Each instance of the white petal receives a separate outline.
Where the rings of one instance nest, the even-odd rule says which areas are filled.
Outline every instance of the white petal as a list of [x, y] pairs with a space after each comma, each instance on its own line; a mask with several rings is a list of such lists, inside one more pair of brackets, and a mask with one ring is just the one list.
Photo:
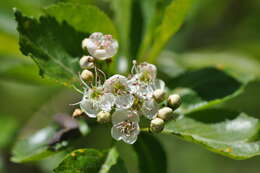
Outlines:
[[138, 123], [136, 123], [137, 128], [135, 128], [137, 129], [130, 134], [132, 135], [127, 136], [129, 135], [124, 135], [122, 139], [123, 141], [129, 144], [131, 144], [135, 143], [137, 139], [140, 132], [140, 129]]
[[119, 95], [115, 97], [115, 103], [117, 108], [120, 109], [127, 109], [131, 107], [133, 105], [134, 101], [134, 97], [130, 94], [127, 94], [123, 95]]
[[117, 53], [118, 47], [118, 42], [116, 40], [112, 40], [111, 43], [111, 45], [106, 49], [108, 57], [112, 57]]
[[100, 105], [100, 108], [104, 111], [110, 112], [112, 108], [113, 107], [115, 102], [115, 98], [113, 94], [109, 93], [105, 93], [100, 99], [99, 101]]
[[139, 96], [145, 99], [150, 99], [152, 97], [153, 91], [152, 86], [148, 84], [143, 84], [140, 86], [139, 93], [138, 92]]
[[103, 59], [109, 58], [109, 55], [108, 55], [106, 50], [104, 49], [96, 49], [93, 54], [94, 57], [100, 60], [105, 60]]
[[111, 135], [114, 139], [119, 141], [120, 140], [123, 138], [123, 133], [119, 130], [121, 129], [119, 129], [115, 126], [114, 125], [111, 129]]
[[114, 125], [124, 121], [127, 120], [135, 122], [139, 122], [139, 117], [136, 112], [128, 110], [119, 110], [115, 111], [112, 115], [112, 124], [114, 124]]
[[95, 32], [93, 33], [88, 37], [91, 39], [98, 40], [103, 38], [103, 33], [99, 32]]
[[81, 109], [91, 118], [95, 118], [97, 113], [100, 112], [99, 104], [97, 102], [90, 99], [83, 99], [80, 104]]
[[130, 88], [130, 92], [133, 94], [137, 94], [140, 88], [140, 82], [138, 80], [138, 75], [134, 75], [129, 81], [128, 79], [128, 87]]
[[165, 86], [165, 82], [163, 80], [157, 79], [156, 79], [154, 83], [154, 90], [159, 89], [160, 89], [164, 90]]
[[158, 112], [159, 106], [153, 99], [149, 99], [145, 101], [141, 109], [141, 111], [145, 117], [146, 116], [149, 120], [150, 119], [154, 118], [157, 112]]

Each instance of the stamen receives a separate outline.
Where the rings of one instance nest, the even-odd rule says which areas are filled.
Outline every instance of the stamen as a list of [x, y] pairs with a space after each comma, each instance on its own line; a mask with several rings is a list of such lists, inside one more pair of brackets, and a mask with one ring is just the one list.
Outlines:
[[83, 95], [84, 95], [84, 92], [83, 92], [75, 86], [72, 87], [79, 93]]
[[136, 125], [134, 124], [135, 123], [127, 120], [122, 122], [121, 122], [115, 125], [117, 129], [118, 128], [119, 129], [121, 133], [125, 134], [126, 136], [130, 136], [133, 131], [135, 131], [136, 127]]
[[137, 64], [136, 60], [133, 60], [132, 64], [133, 62], [133, 65], [131, 71], [132, 74], [135, 74], [137, 72], [136, 65]]
[[98, 71], [103, 75], [104, 79], [105, 82], [106, 79], [106, 75], [101, 69], [97, 68]]
[[78, 105], [82, 102], [80, 101], [81, 102], [77, 102], [75, 103], [69, 104], [69, 106], [73, 106]]
[[97, 82], [98, 82], [97, 69], [96, 65], [94, 68], [95, 74], [95, 86], [98, 86]]

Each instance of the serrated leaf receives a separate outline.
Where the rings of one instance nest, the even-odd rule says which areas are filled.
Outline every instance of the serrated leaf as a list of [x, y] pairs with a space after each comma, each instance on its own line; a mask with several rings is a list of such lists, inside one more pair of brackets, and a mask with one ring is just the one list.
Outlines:
[[72, 173], [76, 172], [81, 173], [86, 173], [88, 172], [93, 173], [100, 172], [98, 173], [118, 172], [118, 171], [122, 173], [126, 172], [126, 168], [122, 165], [122, 161], [120, 161], [119, 155], [116, 149], [117, 148], [112, 148], [108, 151], [110, 152], [95, 150], [97, 149], [79, 149], [74, 151], [65, 157], [65, 158], [54, 171], [56, 173]]
[[137, 141], [134, 145], [134, 149], [136, 150], [136, 154], [138, 155], [139, 165], [140, 172], [143, 173], [149, 172], [150, 173], [156, 173], [160, 172], [162, 173], [166, 173], [167, 169], [167, 164], [166, 155], [164, 150], [162, 146], [157, 140], [156, 138], [151, 135], [147, 134], [140, 134]]
[[20, 45], [22, 53], [27, 56], [31, 56], [40, 68], [40, 73], [44, 76], [69, 86], [75, 85], [79, 82], [78, 77], [78, 73], [80, 69], [78, 61], [80, 57], [84, 54], [81, 45], [83, 39], [93, 32], [101, 31], [101, 32], [114, 34], [115, 30], [109, 18], [102, 12], [95, 7], [87, 5], [72, 4], [61, 3], [63, 4], [54, 5], [46, 9], [45, 12], [48, 16], [42, 16], [38, 19], [26, 17], [20, 12], [16, 10], [15, 12], [16, 20], [18, 23], [18, 29], [20, 36]]
[[209, 109], [180, 116], [177, 120], [173, 120], [167, 123], [163, 132], [168, 134], [170, 133], [176, 135], [185, 140], [203, 145], [205, 147], [211, 151], [230, 157], [234, 159], [246, 159], [260, 154], [260, 144], [259, 133], [260, 127], [259, 120], [255, 118], [249, 116], [244, 113], [233, 112], [225, 110], [213, 109]]

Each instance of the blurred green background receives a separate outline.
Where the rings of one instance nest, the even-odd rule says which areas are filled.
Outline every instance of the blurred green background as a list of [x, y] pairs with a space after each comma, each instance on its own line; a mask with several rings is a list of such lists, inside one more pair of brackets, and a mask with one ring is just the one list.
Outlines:
[[[53, 114], [61, 112], [65, 112], [70, 113], [72, 108], [67, 105], [78, 100], [78, 95], [73, 90], [65, 88], [50, 81], [41, 79], [38, 75], [38, 69], [31, 59], [22, 55], [19, 50], [18, 41], [18, 35], [12, 9], [16, 7], [28, 15], [40, 15], [42, 7], [57, 2], [57, 0], [0, 0], [0, 7], [0, 118], [0, 172], [14, 173], [19, 172], [33, 173], [50, 172], [55, 165], [59, 160], [59, 155], [37, 163], [21, 164], [17, 164], [10, 162], [11, 148], [18, 136], [23, 137], [44, 126], [50, 121]], [[256, 81], [249, 84], [244, 93], [237, 98], [229, 101], [221, 106], [231, 108], [245, 112], [252, 116], [260, 117], [260, 108], [259, 104], [260, 92], [260, 21], [260, 0], [196, 0], [193, 7], [188, 16], [185, 23], [177, 34], [172, 39], [167, 46], [167, 50], [188, 58], [193, 67], [199, 67], [206, 66], [215, 62], [220, 65], [222, 61], [230, 61], [229, 63], [239, 63], [240, 71], [253, 72], [256, 76]], [[210, 152], [197, 145], [181, 141], [177, 137], [157, 135], [167, 151], [168, 163], [168, 172], [187, 173], [192, 173], [196, 172], [203, 173], [256, 173], [260, 172], [260, 156], [242, 161], [233, 160]], [[109, 0], [98, 0], [97, 4], [104, 10], [108, 10], [106, 4], [109, 4]]]

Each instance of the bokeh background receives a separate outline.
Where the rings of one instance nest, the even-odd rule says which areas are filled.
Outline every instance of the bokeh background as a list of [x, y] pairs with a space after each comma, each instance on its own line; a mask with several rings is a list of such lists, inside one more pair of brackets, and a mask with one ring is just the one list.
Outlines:
[[[40, 15], [42, 7], [57, 2], [57, 0], [1, 0], [0, 5], [0, 120], [0, 172], [11, 173], [38, 173], [51, 172], [52, 168], [58, 163], [60, 156], [55, 156], [36, 163], [17, 164], [10, 162], [11, 149], [16, 139], [21, 138], [48, 124], [54, 114], [61, 112], [66, 112], [70, 113], [72, 108], [67, 105], [77, 101], [78, 96], [73, 90], [65, 88], [50, 81], [41, 79], [38, 75], [38, 69], [31, 59], [22, 55], [19, 50], [18, 39], [18, 34], [16, 30], [16, 25], [13, 14], [13, 7], [18, 8], [26, 14], [35, 16]], [[193, 7], [180, 31], [174, 36], [167, 46], [167, 50], [190, 58], [192, 63], [199, 67], [206, 66], [215, 61], [221, 64], [221, 61], [230, 61], [229, 63], [240, 63], [241, 71], [247, 71], [256, 75], [256, 81], [249, 84], [244, 93], [237, 98], [229, 101], [221, 106], [242, 111], [247, 113], [252, 116], [260, 118], [260, 35], [260, 0], [197, 0]], [[260, 156], [242, 161], [237, 161], [212, 153], [197, 145], [182, 141], [173, 136], [158, 136], [158, 137], [167, 151], [169, 173], [220, 173], [260, 173]], [[96, 3], [104, 10], [108, 10], [109, 4], [109, 0], [98, 0]]]

